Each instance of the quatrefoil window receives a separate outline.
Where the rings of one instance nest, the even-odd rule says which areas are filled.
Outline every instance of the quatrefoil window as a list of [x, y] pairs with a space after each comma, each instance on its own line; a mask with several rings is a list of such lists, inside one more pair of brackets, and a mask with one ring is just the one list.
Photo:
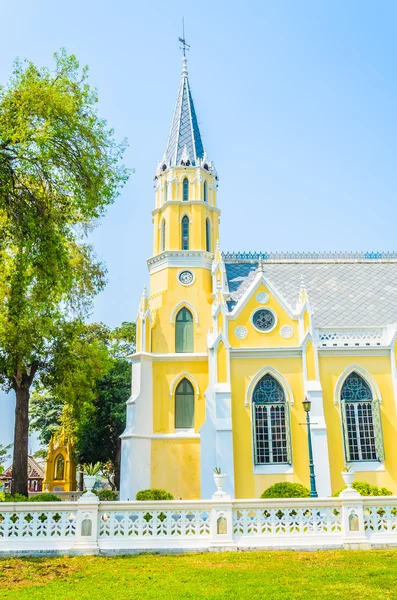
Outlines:
[[262, 332], [266, 332], [270, 331], [275, 327], [276, 323], [276, 317], [274, 313], [269, 309], [262, 308], [257, 310], [253, 313], [252, 320], [254, 327], [258, 330]]

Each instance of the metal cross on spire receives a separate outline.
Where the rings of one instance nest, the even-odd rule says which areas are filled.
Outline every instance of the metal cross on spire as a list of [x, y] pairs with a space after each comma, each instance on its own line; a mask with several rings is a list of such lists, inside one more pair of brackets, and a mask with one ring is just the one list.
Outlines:
[[183, 33], [182, 37], [183, 38], [179, 37], [179, 43], [180, 41], [182, 45], [181, 48], [183, 51], [183, 56], [186, 56], [186, 50], [188, 50], [190, 49], [190, 45], [186, 43], [185, 36], [184, 22], [184, 18], [182, 19], [182, 23]]

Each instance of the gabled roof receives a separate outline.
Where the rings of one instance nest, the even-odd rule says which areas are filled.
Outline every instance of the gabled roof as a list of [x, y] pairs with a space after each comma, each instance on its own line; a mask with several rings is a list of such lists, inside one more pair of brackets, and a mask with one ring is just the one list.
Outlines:
[[[263, 269], [266, 276], [290, 306], [295, 307], [298, 301], [300, 286], [303, 279], [314, 315], [315, 327], [370, 327], [385, 326], [397, 321], [397, 257], [387, 258], [368, 258], [368, 254], [349, 255], [348, 259], [340, 255], [277, 255], [277, 258], [265, 258], [269, 255], [263, 254]], [[230, 295], [229, 310], [233, 309], [244, 293], [253, 279], [258, 266], [258, 259], [242, 258], [237, 254], [225, 254], [224, 258]]]
[[168, 167], [178, 165], [182, 161], [186, 164], [187, 161], [193, 165], [204, 156], [204, 150], [197, 119], [188, 78], [187, 65], [187, 61], [185, 56], [183, 56], [183, 65], [181, 79], [175, 108], [167, 145], [164, 155], [163, 161]]
[[[28, 478], [33, 479], [40, 479], [44, 480], [45, 475], [43, 470], [33, 457], [29, 455], [28, 458]], [[12, 471], [13, 467], [11, 464], [0, 476], [0, 480], [5, 480], [12, 479]]]

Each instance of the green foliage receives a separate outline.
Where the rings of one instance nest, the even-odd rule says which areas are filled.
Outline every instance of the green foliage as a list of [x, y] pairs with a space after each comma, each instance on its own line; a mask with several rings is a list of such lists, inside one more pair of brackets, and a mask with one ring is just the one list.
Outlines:
[[4, 492], [0, 492], [0, 502], [4, 502], [6, 501], [6, 497]]
[[[11, 457], [10, 449], [12, 448], [12, 444], [8, 444], [7, 446], [4, 446], [0, 444], [0, 467], [2, 467], [6, 461], [8, 461]], [[0, 469], [0, 473], [2, 472]]]
[[9, 493], [6, 492], [5, 494], [4, 492], [5, 500], [3, 501], [8, 502], [27, 502], [28, 500], [27, 496], [17, 493], [13, 495]]
[[[62, 51], [55, 55], [55, 69], [39, 68], [30, 62], [15, 62], [13, 77], [7, 86], [0, 88], [0, 299], [0, 384], [5, 390], [14, 389], [16, 393], [17, 411], [14, 451], [14, 487], [19, 491], [26, 491], [28, 414], [29, 392], [36, 375], [50, 376], [65, 363], [65, 348], [72, 349], [68, 324], [72, 316], [81, 320], [88, 312], [94, 295], [104, 287], [105, 269], [96, 258], [91, 246], [86, 243], [85, 236], [116, 197], [128, 174], [120, 162], [126, 144], [116, 145], [111, 128], [96, 113], [97, 93], [88, 85], [86, 68], [81, 69], [75, 57]], [[58, 379], [58, 384], [74, 394], [68, 371], [63, 370], [64, 382]], [[68, 364], [73, 360], [70, 350], [66, 355]]]
[[162, 489], [151, 488], [153, 489], [141, 490], [136, 495], [136, 500], [141, 501], [153, 501], [170, 500], [174, 499], [171, 493], [170, 493]]
[[283, 482], [278, 483], [274, 484], [265, 490], [261, 496], [261, 498], [292, 498], [309, 497], [310, 493], [308, 489], [299, 483]]
[[31, 497], [29, 497], [28, 501], [31, 502], [52, 502], [59, 501], [60, 503], [61, 499], [59, 497], [52, 493], [46, 492], [44, 492]]
[[[383, 487], [379, 487], [375, 485], [372, 485], [367, 482], [363, 481], [355, 481], [352, 485], [353, 489], [357, 491], [363, 496], [385, 496], [392, 495], [392, 491], [388, 489]], [[339, 496], [342, 491], [346, 489], [346, 486], [344, 488], [333, 494], [333, 496]]]
[[116, 501], [117, 499], [117, 492], [113, 490], [109, 489], [102, 489], [104, 490], [96, 491], [98, 490], [93, 490], [94, 492], [98, 497], [100, 501]]
[[82, 464], [84, 475], [89, 476], [94, 476], [98, 474], [101, 469], [102, 466], [100, 462], [98, 462], [94, 464], [90, 463], [91, 464]]

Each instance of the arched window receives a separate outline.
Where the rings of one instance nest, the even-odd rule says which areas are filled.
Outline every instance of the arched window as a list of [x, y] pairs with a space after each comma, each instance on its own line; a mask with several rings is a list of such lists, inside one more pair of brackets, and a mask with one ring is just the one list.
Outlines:
[[189, 250], [189, 218], [186, 216], [184, 216], [181, 223], [181, 249], [184, 250]]
[[186, 177], [183, 181], [183, 201], [188, 201], [189, 199], [189, 182], [187, 178]]
[[193, 320], [192, 313], [186, 308], [184, 307], [179, 310], [176, 317], [175, 340], [175, 352], [193, 352]]
[[254, 429], [254, 457], [256, 465], [261, 465], [287, 463], [291, 463], [291, 452], [289, 420], [289, 412], [283, 389], [279, 383], [271, 375], [267, 374], [259, 380], [255, 387], [252, 398]]
[[209, 219], [207, 217], [206, 222], [206, 250], [207, 252], [211, 252], [211, 224]]
[[352, 372], [345, 380], [341, 389], [341, 411], [343, 427], [345, 452], [346, 461], [369, 461], [384, 460], [384, 455], [379, 400], [373, 399], [371, 389], [365, 380], [356, 372]]
[[207, 202], [208, 200], [208, 188], [207, 181], [204, 181], [203, 188], [203, 192], [204, 202]]
[[194, 390], [192, 384], [188, 379], [184, 378], [178, 385], [175, 392], [175, 428], [194, 428]]
[[64, 478], [64, 471], [65, 463], [64, 458], [62, 454], [60, 454], [56, 457], [55, 462], [55, 468], [54, 479], [57, 480], [63, 480]]
[[166, 227], [166, 223], [164, 218], [161, 225], [161, 250], [162, 252], [165, 251], [165, 245]]

